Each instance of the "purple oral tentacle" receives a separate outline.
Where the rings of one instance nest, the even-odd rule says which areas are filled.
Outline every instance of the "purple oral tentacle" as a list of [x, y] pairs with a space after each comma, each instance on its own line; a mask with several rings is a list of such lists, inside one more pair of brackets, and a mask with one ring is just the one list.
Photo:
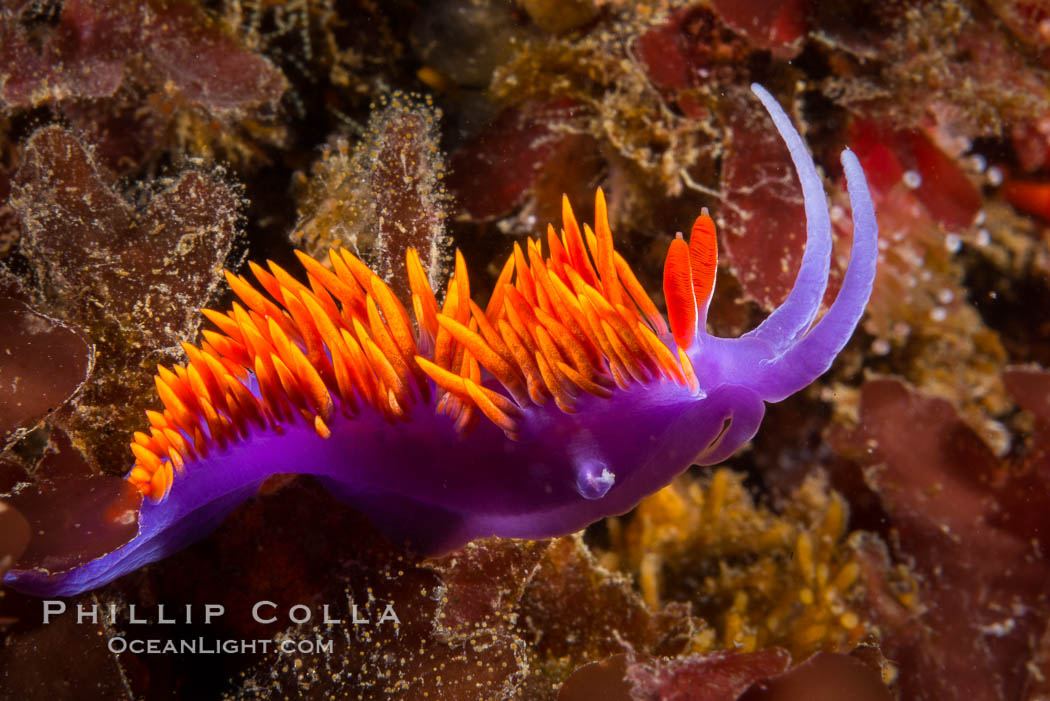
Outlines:
[[744, 336], [764, 339], [772, 345], [776, 353], [784, 351], [805, 333], [817, 315], [827, 285], [832, 247], [831, 227], [823, 183], [805, 144], [789, 118], [775, 99], [761, 86], [755, 83], [750, 87], [765, 107], [788, 148], [802, 188], [806, 218], [807, 236], [804, 255], [793, 287], [786, 300], [756, 328]]

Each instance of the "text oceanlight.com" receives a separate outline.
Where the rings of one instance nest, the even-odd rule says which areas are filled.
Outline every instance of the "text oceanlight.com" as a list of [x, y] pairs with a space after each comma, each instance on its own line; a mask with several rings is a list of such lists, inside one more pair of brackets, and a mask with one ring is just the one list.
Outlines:
[[238, 640], [234, 639], [220, 640], [200, 638], [188, 640], [127, 639], [117, 636], [109, 639], [108, 648], [114, 655], [129, 651], [136, 654], [264, 654], [275, 651], [286, 654], [305, 654], [324, 653], [329, 654], [333, 652], [333, 640], [318, 639], [287, 639], [279, 641], [268, 639]]

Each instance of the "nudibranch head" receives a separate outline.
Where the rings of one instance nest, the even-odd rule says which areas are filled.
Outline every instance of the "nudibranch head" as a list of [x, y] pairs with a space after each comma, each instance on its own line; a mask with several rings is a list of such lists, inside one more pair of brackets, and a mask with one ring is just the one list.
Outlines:
[[226, 273], [238, 301], [228, 312], [203, 311], [215, 328], [204, 331], [201, 345], [184, 344], [187, 364], [158, 370], [156, 385], [163, 409], [148, 413], [150, 427], [131, 442], [135, 463], [127, 478], [143, 494], [138, 534], [122, 547], [70, 571], [12, 570], [4, 581], [33, 594], [70, 594], [92, 588], [176, 550], [206, 533], [273, 473], [313, 473], [345, 501], [368, 514], [389, 536], [428, 554], [450, 551], [474, 538], [492, 535], [537, 538], [573, 532], [604, 516], [625, 512], [695, 462], [708, 465], [726, 458], [755, 435], [767, 401], [777, 401], [808, 384], [825, 371], [852, 333], [870, 294], [877, 252], [874, 216], [861, 169], [850, 151], [843, 154], [855, 221], [854, 250], [840, 293], [822, 320], [813, 324], [828, 279], [830, 230], [821, 182], [800, 138], [768, 92], [754, 87], [790, 148], [806, 197], [808, 240], [798, 282], [785, 303], [753, 332], [736, 339], [715, 338], [706, 332], [706, 316], [718, 269], [715, 225], [705, 209], [686, 240], [679, 235], [668, 248], [663, 284], [669, 326], [615, 247], [602, 190], [596, 194], [594, 228], [579, 224], [565, 198], [560, 233], [548, 226], [545, 248], [538, 239], [515, 245], [483, 310], [473, 299], [465, 261], [459, 253], [440, 305], [414, 250], [405, 261], [411, 300], [400, 301], [387, 283], [347, 250], [332, 250], [329, 267], [301, 253], [305, 283], [274, 264], [250, 266], [259, 288], [242, 276]]

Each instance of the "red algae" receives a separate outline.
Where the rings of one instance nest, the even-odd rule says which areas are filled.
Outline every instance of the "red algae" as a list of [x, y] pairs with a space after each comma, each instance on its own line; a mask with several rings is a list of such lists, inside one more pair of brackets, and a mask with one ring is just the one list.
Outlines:
[[565, 681], [558, 694], [558, 701], [589, 701], [595, 698], [601, 698], [607, 701], [632, 701], [633, 697], [626, 676], [629, 657], [627, 653], [620, 653], [599, 661], [588, 663], [577, 668]]
[[25, 551], [30, 539], [30, 524], [20, 512], [8, 502], [0, 501], [0, 576], [13, 566]]
[[[526, 640], [531, 640], [530, 653], [541, 667], [537, 672], [551, 674], [560, 668], [562, 673], [589, 659], [599, 659], [621, 651], [623, 642], [628, 643], [642, 655], [678, 655], [688, 650], [691, 641], [707, 624], [690, 617], [688, 607], [675, 604], [648, 608], [626, 578], [604, 570], [578, 537], [553, 540], [522, 598], [520, 627]], [[616, 612], [615, 615], [595, 616], [594, 611]]]
[[553, 126], [570, 120], [578, 108], [571, 100], [563, 99], [544, 104], [530, 104], [522, 108], [507, 108], [497, 116], [469, 142], [455, 152], [450, 159], [451, 173], [448, 184], [462, 211], [473, 219], [482, 221], [505, 216], [524, 201], [544, 169], [560, 148], [573, 139], [572, 135], [555, 133]]
[[[27, 701], [51, 701], [62, 698], [74, 698], [85, 701], [108, 701], [135, 693], [137, 685], [132, 681], [128, 662], [109, 651], [107, 641], [114, 631], [103, 622], [78, 624], [75, 616], [60, 616], [49, 624], [15, 636], [0, 650], [0, 668], [4, 675], [4, 692], [16, 691], [17, 698]], [[33, 612], [34, 619], [40, 613]]]
[[[70, 615], [41, 626], [41, 603], [0, 592], [0, 697], [26, 699], [191, 697], [641, 699], [940, 699], [1021, 701], [1050, 694], [1050, 603], [1046, 598], [1050, 464], [1049, 297], [1050, 55], [1046, 9], [1026, 1], [896, 3], [524, 1], [464, 0], [336, 3], [74, 0], [58, 3], [14, 1], [0, 9], [0, 291], [0, 308], [0, 381], [17, 376], [16, 394], [0, 393], [0, 489], [31, 525], [28, 542], [1, 512], [0, 566], [22, 547], [34, 563], [68, 550], [106, 550], [135, 528], [115, 474], [127, 470], [126, 439], [140, 424], [155, 364], [180, 362], [176, 342], [196, 335], [198, 307], [216, 305], [218, 271], [243, 259], [289, 261], [292, 244], [320, 250], [339, 239], [386, 273], [406, 246], [434, 247], [425, 269], [446, 269], [451, 236], [473, 262], [510, 247], [510, 234], [535, 234], [564, 191], [576, 201], [604, 186], [618, 242], [661, 307], [659, 265], [675, 225], [706, 205], [719, 223], [725, 251], [710, 323], [718, 331], [751, 327], [790, 287], [800, 256], [801, 201], [787, 162], [744, 92], [752, 80], [767, 84], [803, 130], [829, 187], [834, 236], [841, 244], [847, 198], [830, 155], [848, 145], [860, 155], [872, 188], [884, 242], [876, 290], [859, 333], [822, 382], [770, 412], [752, 448], [717, 471], [693, 475], [624, 516], [597, 524], [580, 537], [538, 542], [484, 541], [435, 561], [404, 555], [308, 479], [277, 479], [208, 540], [70, 604], [177, 609], [220, 602], [228, 613], [213, 625], [78, 624]], [[331, 654], [152, 655], [106, 649], [118, 634], [129, 640], [326, 639], [337, 645]], [[278, 621], [259, 624], [250, 608], [261, 599], [277, 603]], [[803, 603], [809, 586], [831, 593], [836, 607]], [[284, 613], [298, 603], [315, 612], [311, 623], [293, 624]], [[432, 91], [433, 100], [382, 100], [395, 91]], [[62, 522], [79, 522], [85, 534], [54, 542]], [[401, 624], [375, 624], [386, 602], [394, 604]], [[92, 503], [123, 504], [99, 524]], [[60, 509], [41, 510], [42, 494], [60, 495]], [[835, 246], [832, 282], [849, 251]], [[351, 624], [351, 601], [373, 624]], [[342, 623], [321, 624], [325, 604]]]
[[901, 375], [922, 391], [955, 401], [968, 422], [999, 455], [1007, 451], [1009, 438], [999, 418], [1010, 409], [998, 372], [1007, 356], [1001, 338], [980, 310], [980, 302], [967, 293], [964, 279], [968, 262], [963, 257], [964, 246], [999, 261], [998, 266], [1021, 256], [1003, 251], [1016, 248], [1016, 232], [1005, 222], [996, 225], [996, 237], [983, 224], [989, 217], [978, 188], [984, 174], [971, 160], [951, 156], [945, 151], [949, 127], [943, 124], [925, 129], [892, 129], [868, 119], [856, 119], [849, 125], [848, 138], [871, 177], [880, 227], [885, 234], [881, 248], [880, 267], [864, 327], [874, 338], [870, 351], [885, 358], [879, 371]]
[[178, 341], [195, 332], [200, 319], [194, 310], [205, 304], [218, 278], [218, 269], [230, 249], [239, 214], [237, 196], [216, 176], [193, 170], [162, 186], [140, 210], [113, 189], [107, 172], [72, 134], [54, 126], [37, 131], [29, 141], [13, 185], [11, 203], [21, 220], [23, 231], [20, 249], [32, 274], [23, 274], [23, 292], [36, 308], [46, 305], [53, 317], [83, 330], [95, 345], [95, 367], [75, 403], [62, 413], [62, 422], [86, 451], [90, 463], [123, 473], [125, 452], [118, 447], [139, 423], [149, 378], [133, 370], [168, 358]]
[[845, 698], [854, 701], [892, 701], [893, 697], [877, 671], [858, 659], [848, 655], [828, 653], [819, 653], [790, 670], [767, 681], [755, 685], [740, 697], [740, 701], [838, 701]]
[[873, 187], [884, 193], [902, 181], [915, 192], [916, 197], [936, 221], [950, 231], [956, 231], [972, 224], [981, 206], [980, 193], [975, 185], [954, 160], [950, 158], [921, 132], [916, 130], [891, 131], [868, 120], [859, 120], [851, 126], [850, 142], [867, 173], [871, 173]]
[[130, 540], [137, 530], [137, 512], [142, 497], [122, 479], [114, 476], [95, 475], [64, 434], [57, 431], [51, 437], [51, 446], [33, 470], [34, 484], [23, 488], [11, 497], [11, 503], [21, 511], [30, 524], [32, 537], [25, 552], [18, 561], [19, 565], [61, 571], [75, 563], [103, 555]]
[[898, 381], [882, 380], [867, 382], [862, 393], [858, 429], [835, 438], [836, 448], [851, 458], [864, 473], [869, 487], [878, 495], [899, 550], [898, 557], [908, 558], [921, 578], [918, 598], [922, 614], [902, 620], [895, 604], [881, 607], [885, 628], [880, 640], [885, 653], [900, 666], [901, 693], [908, 698], [1016, 698], [1030, 677], [1027, 661], [1033, 653], [1032, 641], [1042, 632], [1050, 615], [1043, 584], [1050, 573], [1050, 564], [1032, 540], [995, 523], [1003, 507], [994, 484], [1006, 478], [993, 454], [957, 415], [947, 401], [920, 396]]
[[732, 652], [685, 656], [665, 662], [624, 652], [580, 667], [567, 679], [558, 696], [558, 701], [583, 701], [597, 698], [620, 701], [835, 701], [846, 698], [861, 701], [890, 701], [893, 697], [876, 669], [858, 656], [830, 653], [819, 653], [795, 666], [785, 651], [774, 648], [752, 653]]
[[1011, 36], [1020, 42], [1024, 42], [1035, 50], [1043, 65], [1050, 66], [1050, 38], [1047, 31], [1047, 25], [1050, 20], [1050, 11], [1041, 3], [1028, 0], [994, 0], [988, 4], [1011, 31]]
[[[740, 104], [733, 112], [732, 127], [726, 146], [727, 154], [721, 177], [721, 189], [725, 198], [725, 207], [719, 209], [723, 220], [723, 237], [725, 252], [744, 290], [765, 309], [772, 309], [782, 303], [792, 287], [802, 259], [803, 248], [798, 244], [805, 239], [805, 217], [800, 188], [792, 173], [788, 151], [774, 134], [754, 121], [753, 110]], [[836, 257], [825, 300], [832, 300], [841, 280], [844, 256]], [[833, 234], [840, 242], [844, 237], [844, 232], [835, 227]]]
[[36, 313], [20, 302], [9, 298], [0, 298], [0, 358], [0, 436], [0, 444], [6, 445], [70, 399], [85, 382], [89, 374], [93, 358], [93, 351], [81, 334], [58, 321]]
[[372, 116], [366, 137], [351, 151], [345, 139], [337, 139], [313, 166], [310, 179], [299, 177], [300, 222], [291, 237], [293, 243], [315, 257], [324, 258], [329, 249], [341, 245], [357, 254], [386, 280], [401, 299], [410, 299], [408, 280], [402, 273], [407, 249], [417, 249], [423, 269], [430, 272], [432, 287], [436, 288], [451, 261], [446, 230], [446, 206], [448, 198], [444, 185], [445, 165], [437, 144], [436, 126], [441, 114], [429, 102], [398, 94]]
[[685, 701], [690, 698], [699, 701], [734, 701], [756, 681], [783, 672], [790, 664], [790, 656], [783, 650], [772, 648], [762, 651], [739, 654], [730, 652], [699, 656], [684, 657], [668, 662], [632, 665], [627, 669], [627, 676], [633, 688], [633, 697], [639, 701]]
[[[678, 100], [679, 107], [689, 116], [695, 119], [703, 119], [708, 113], [701, 106], [700, 95], [687, 89], [697, 90], [712, 79], [721, 82], [729, 82], [740, 72], [740, 62], [750, 49], [748, 43], [720, 23], [716, 13], [703, 6], [692, 6], [673, 13], [665, 23], [642, 33], [635, 39], [633, 49], [655, 87], [668, 92]], [[753, 17], [757, 24], [762, 17]], [[789, 14], [794, 10], [789, 8], [784, 11]], [[743, 10], [740, 16], [746, 15], [747, 10]], [[717, 13], [724, 8], [716, 8]]]
[[996, 482], [995, 498], [1001, 507], [991, 519], [992, 525], [1003, 529], [1028, 542], [1038, 543], [1042, 552], [1050, 552], [1050, 533], [1045, 526], [1046, 514], [1050, 504], [1050, 373], [1039, 369], [1016, 367], [1009, 367], [1002, 373], [1006, 390], [1019, 407], [1029, 414], [1033, 422], [1025, 443], [1017, 448], [1015, 462], [1007, 467]]
[[733, 2], [729, 0], [716, 0], [712, 5], [729, 26], [745, 34], [755, 46], [771, 50], [779, 58], [792, 58], [800, 52], [801, 39], [809, 29], [808, 4], [805, 0], [790, 0], [786, 3], [767, 0], [748, 0], [744, 2]]
[[[123, 170], [159, 156], [160, 145], [174, 142], [196, 154], [207, 155], [219, 149], [236, 158], [257, 158], [250, 141], [279, 141], [280, 132], [261, 128], [288, 87], [283, 74], [265, 57], [248, 50], [213, 17], [194, 4], [183, 2], [136, 2], [124, 0], [75, 0], [46, 9], [34, 3], [6, 7], [0, 14], [0, 99], [10, 108], [29, 109], [49, 105], [61, 110], [72, 123], [100, 138], [110, 167]], [[220, 124], [234, 133], [226, 135]]]
[[122, 81], [125, 41], [114, 41], [112, 30], [122, 19], [121, 13], [106, 10], [88, 2], [72, 2], [62, 5], [57, 19], [38, 12], [32, 3], [4, 6], [0, 62], [4, 77], [1, 96], [7, 104], [26, 106], [74, 94], [86, 97], [101, 97], [113, 94]]

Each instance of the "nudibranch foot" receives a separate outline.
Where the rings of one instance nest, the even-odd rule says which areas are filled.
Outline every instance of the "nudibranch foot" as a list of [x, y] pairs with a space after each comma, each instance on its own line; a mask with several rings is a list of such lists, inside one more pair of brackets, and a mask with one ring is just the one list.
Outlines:
[[705, 322], [718, 268], [715, 223], [704, 209], [689, 234], [671, 241], [664, 272], [667, 322], [613, 244], [604, 194], [597, 190], [594, 227], [579, 224], [565, 198], [560, 232], [550, 225], [545, 239], [514, 246], [484, 309], [473, 301], [465, 260], [457, 251], [454, 271], [440, 304], [414, 250], [405, 260], [411, 299], [399, 300], [386, 282], [346, 250], [331, 251], [330, 268], [302, 254], [305, 282], [275, 265], [250, 265], [259, 288], [242, 276], [226, 274], [238, 301], [226, 312], [204, 310], [212, 325], [199, 345], [184, 344], [187, 364], [157, 370], [156, 386], [163, 408], [148, 413], [149, 428], [133, 437], [134, 465], [126, 478], [143, 494], [135, 537], [112, 551], [60, 573], [31, 568], [9, 570], [5, 583], [36, 595], [71, 595], [103, 584], [201, 538], [273, 474], [313, 474], [342, 500], [366, 514], [393, 542], [405, 542], [424, 554], [442, 554], [483, 536], [539, 538], [572, 533], [605, 516], [625, 513], [692, 464], [714, 464], [730, 456], [756, 434], [767, 403], [805, 387], [827, 369], [856, 326], [871, 290], [877, 253], [877, 228], [863, 173], [850, 151], [843, 154], [854, 218], [854, 248], [841, 290], [826, 315], [814, 324], [829, 270], [830, 228], [823, 187], [800, 136], [768, 92], [753, 86], [790, 149], [805, 196], [808, 236], [797, 283], [784, 304], [751, 333], [733, 340], [708, 335]]

